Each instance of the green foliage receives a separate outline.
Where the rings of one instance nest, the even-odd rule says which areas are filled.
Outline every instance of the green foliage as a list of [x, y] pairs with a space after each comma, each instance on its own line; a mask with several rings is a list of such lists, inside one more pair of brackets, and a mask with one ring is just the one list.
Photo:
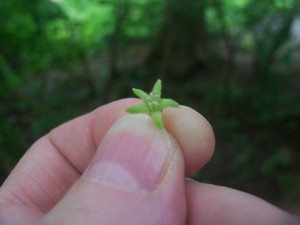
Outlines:
[[[59, 4], [68, 19], [66, 22], [72, 24], [71, 31], [70, 35], [76, 35], [80, 42], [87, 47], [89, 47], [98, 44], [103, 45], [104, 40], [111, 31], [113, 26], [113, 5], [107, 3], [99, 4], [99, 1], [80, 1], [67, 0], [59, 2]], [[70, 36], [65, 37], [70, 39]], [[57, 30], [60, 31], [64, 30]]]

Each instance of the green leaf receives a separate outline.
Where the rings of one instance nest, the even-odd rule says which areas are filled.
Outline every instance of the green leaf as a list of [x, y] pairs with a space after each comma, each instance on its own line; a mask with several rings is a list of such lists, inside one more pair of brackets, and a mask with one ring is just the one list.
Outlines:
[[126, 112], [131, 113], [148, 113], [149, 109], [148, 108], [145, 104], [137, 104], [139, 105], [135, 105], [128, 108], [126, 108]]
[[152, 111], [151, 116], [154, 122], [159, 129], [163, 129], [162, 113], [163, 112], [157, 111], [154, 112], [153, 113]]
[[162, 84], [160, 79], [158, 79], [155, 84], [153, 88], [152, 92], [154, 95], [158, 95], [160, 98], [161, 94]]
[[170, 107], [178, 107], [180, 106], [179, 103], [178, 103], [175, 101], [171, 99], [161, 99], [161, 103], [163, 108]]
[[146, 99], [148, 95], [148, 94], [143, 91], [143, 90], [132, 88], [134, 89], [132, 89], [135, 95], [143, 100], [147, 100]]

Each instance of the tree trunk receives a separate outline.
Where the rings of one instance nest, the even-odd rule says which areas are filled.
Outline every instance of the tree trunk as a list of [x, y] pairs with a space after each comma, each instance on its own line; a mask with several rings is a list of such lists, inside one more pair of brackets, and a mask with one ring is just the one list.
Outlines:
[[125, 0], [119, 0], [114, 3], [114, 28], [111, 35], [110, 34], [109, 43], [108, 53], [109, 59], [109, 75], [104, 85], [106, 90], [112, 93], [113, 93], [113, 87], [116, 81], [120, 78], [121, 74], [118, 68], [119, 56], [122, 50], [122, 38], [124, 38], [124, 24], [127, 18], [129, 12], [130, 6], [130, 2]]
[[205, 45], [206, 36], [205, 17], [204, 13], [205, 5], [205, 1], [193, 0], [184, 1], [180, 0], [166, 0], [164, 20], [161, 32], [149, 58], [148, 59], [148, 65], [156, 67], [159, 66], [159, 70], [162, 76], [171, 75], [177, 78], [187, 78], [186, 75], [191, 75], [191, 74], [195, 68], [203, 66], [203, 63], [199, 54]]
[[257, 45], [256, 52], [257, 54], [254, 63], [255, 72], [260, 78], [264, 78], [266, 74], [268, 74], [273, 63], [276, 57], [276, 54], [278, 51], [286, 42], [289, 38], [291, 26], [295, 15], [295, 9], [291, 9], [291, 10], [284, 12], [280, 15], [273, 16], [272, 21], [268, 23], [264, 29], [262, 34], [257, 31], [256, 37], [256, 41]]

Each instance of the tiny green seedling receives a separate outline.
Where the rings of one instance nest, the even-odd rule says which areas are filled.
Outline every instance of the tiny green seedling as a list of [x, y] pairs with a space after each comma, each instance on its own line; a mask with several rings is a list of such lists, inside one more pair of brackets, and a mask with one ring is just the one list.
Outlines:
[[133, 89], [134, 94], [144, 101], [143, 102], [142, 104], [135, 105], [130, 107], [126, 109], [126, 112], [131, 113], [148, 113], [152, 118], [154, 122], [158, 128], [162, 129], [164, 128], [162, 118], [162, 113], [165, 108], [170, 107], [179, 107], [179, 104], [175, 101], [171, 99], [162, 99], [161, 96], [161, 89], [162, 87], [161, 80], [157, 80], [150, 94], [145, 93], [143, 90], [133, 88], [132, 91]]

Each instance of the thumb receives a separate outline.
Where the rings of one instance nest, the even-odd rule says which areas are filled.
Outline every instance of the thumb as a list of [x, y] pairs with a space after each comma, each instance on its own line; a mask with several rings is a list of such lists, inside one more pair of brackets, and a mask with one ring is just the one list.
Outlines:
[[119, 119], [106, 135], [99, 148], [94, 158], [83, 175], [64, 197], [43, 219], [43, 224], [70, 224], [75, 225], [79, 224], [132, 225], [139, 224], [148, 225], [181, 225], [185, 223], [185, 216], [186, 210], [184, 188], [184, 171], [183, 160], [179, 148], [173, 138], [164, 130], [158, 129], [147, 115], [129, 115]]

